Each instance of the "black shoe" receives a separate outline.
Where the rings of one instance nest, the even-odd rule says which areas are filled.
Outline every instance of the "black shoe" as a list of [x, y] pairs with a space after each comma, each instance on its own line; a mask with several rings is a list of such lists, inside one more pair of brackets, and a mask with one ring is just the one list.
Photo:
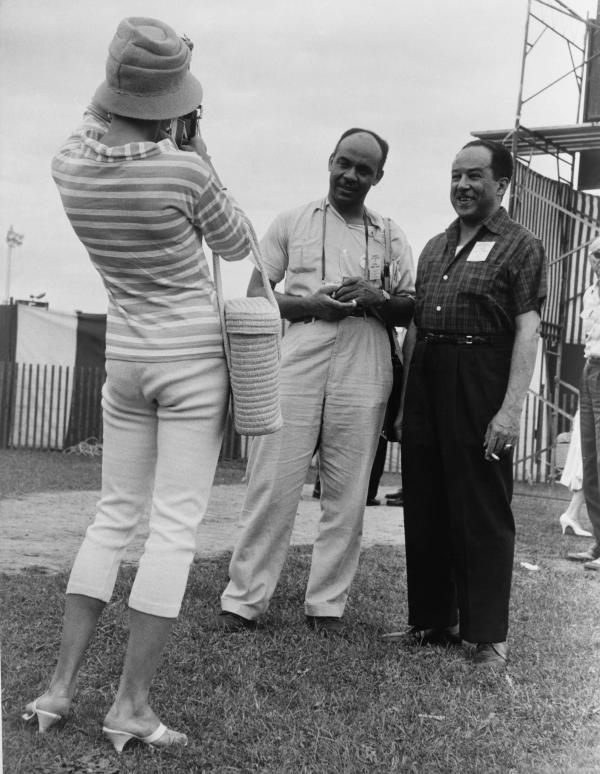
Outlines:
[[439, 628], [420, 629], [414, 626], [404, 631], [390, 632], [382, 635], [381, 640], [388, 642], [400, 642], [406, 645], [416, 645], [420, 646], [431, 645], [440, 645], [445, 646], [456, 645], [460, 645], [462, 641], [459, 635], [459, 630], [458, 625], [439, 629]]
[[366, 502], [367, 507], [368, 506], [379, 506], [381, 501], [375, 498], [368, 498]]
[[505, 641], [494, 643], [478, 643], [473, 660], [475, 664], [488, 667], [502, 667], [506, 665], [508, 654], [508, 646]]
[[248, 619], [240, 615], [227, 611], [222, 611], [219, 615], [217, 621], [218, 626], [222, 631], [230, 633], [243, 631], [244, 630], [252, 630], [256, 628], [257, 624], [255, 620]]
[[386, 499], [394, 499], [399, 497], [401, 498], [403, 494], [403, 491], [404, 490], [400, 489], [395, 492], [392, 492], [385, 495]]
[[316, 499], [320, 499], [321, 495], [321, 492], [320, 487], [315, 486], [312, 493], [312, 497]]
[[323, 636], [340, 635], [343, 633], [343, 625], [340, 617], [324, 616], [314, 616], [306, 615], [305, 619], [308, 627]]
[[396, 492], [386, 495], [386, 504], [389, 506], [403, 506], [403, 490], [399, 490]]

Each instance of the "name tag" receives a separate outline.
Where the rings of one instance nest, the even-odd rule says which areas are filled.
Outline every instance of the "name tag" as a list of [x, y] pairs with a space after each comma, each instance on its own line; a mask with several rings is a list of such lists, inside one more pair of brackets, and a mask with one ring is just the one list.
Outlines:
[[382, 263], [382, 256], [369, 255], [369, 275], [368, 279], [371, 281], [376, 281], [381, 279], [383, 266]]
[[495, 245], [495, 242], [476, 242], [467, 258], [467, 262], [484, 262]]

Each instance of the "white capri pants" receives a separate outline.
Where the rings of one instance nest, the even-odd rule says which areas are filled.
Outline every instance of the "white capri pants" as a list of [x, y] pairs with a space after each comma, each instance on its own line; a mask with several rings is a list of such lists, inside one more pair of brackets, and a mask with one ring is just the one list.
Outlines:
[[124, 552], [135, 535], [140, 518], [149, 510], [149, 532], [129, 598], [129, 607], [144, 613], [170, 618], [177, 617], [186, 587], [189, 569], [195, 550], [197, 527], [205, 514], [222, 442], [228, 402], [228, 377], [225, 360], [220, 358], [153, 363], [107, 360], [107, 376], [102, 398], [104, 431], [101, 497], [94, 522], [88, 529], [71, 571], [67, 593], [84, 595], [109, 602]]

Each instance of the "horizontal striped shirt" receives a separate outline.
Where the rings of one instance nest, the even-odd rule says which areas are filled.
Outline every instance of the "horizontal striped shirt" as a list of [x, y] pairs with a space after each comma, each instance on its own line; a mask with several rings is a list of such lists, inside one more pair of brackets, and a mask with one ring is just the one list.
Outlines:
[[145, 361], [164, 361], [223, 356], [223, 343], [214, 286], [202, 248], [202, 239], [226, 260], [241, 260], [251, 251], [244, 214], [222, 189], [211, 170], [196, 153], [179, 150], [170, 139], [108, 147], [101, 140], [108, 127], [108, 116], [94, 104], [86, 110], [82, 124], [60, 149], [52, 161], [52, 174], [73, 229], [85, 247], [107, 290], [108, 298], [106, 356], [111, 359]]

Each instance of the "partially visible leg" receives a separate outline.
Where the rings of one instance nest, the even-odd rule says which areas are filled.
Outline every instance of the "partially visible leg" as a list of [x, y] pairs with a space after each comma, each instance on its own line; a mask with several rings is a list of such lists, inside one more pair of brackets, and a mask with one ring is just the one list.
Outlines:
[[248, 620], [255, 620], [266, 611], [276, 587], [287, 554], [302, 489], [306, 479], [319, 429], [321, 410], [320, 406], [312, 401], [290, 400], [282, 395], [283, 428], [275, 433], [253, 439], [248, 466], [248, 485], [246, 497], [237, 527], [236, 540], [229, 566], [229, 582], [221, 597], [221, 610], [241, 616]]
[[512, 488], [512, 456], [508, 453], [501, 453], [499, 461], [486, 460], [481, 447], [459, 447], [446, 456], [447, 469], [446, 482], [451, 523], [452, 545], [455, 558], [455, 577], [460, 615], [460, 631], [462, 639], [476, 643], [495, 643], [505, 641], [508, 633], [510, 595], [514, 554], [515, 526], [511, 508]]
[[377, 496], [380, 481], [384, 470], [387, 451], [387, 439], [380, 433], [376, 452], [371, 470], [368, 487], [367, 498], [367, 502], [375, 500]]
[[151, 367], [146, 382], [149, 395], [156, 395], [158, 421], [156, 466], [149, 523], [149, 533], [130, 594], [129, 605], [135, 610], [163, 618], [174, 618], [178, 616], [196, 546], [196, 534], [207, 508], [224, 431], [228, 396], [228, 378], [224, 359], [206, 359]]
[[156, 458], [156, 436], [157, 420], [154, 406], [143, 397], [139, 384], [140, 365], [134, 363], [107, 361], [107, 379], [103, 391], [103, 438], [102, 489], [95, 519], [88, 529], [72, 568], [66, 593], [84, 595], [109, 602], [124, 552], [135, 535], [139, 522], [149, 505]]
[[95, 519], [88, 529], [74, 562], [67, 588], [62, 634], [58, 660], [48, 690], [39, 700], [39, 708], [63, 715], [67, 713], [76, 688], [77, 674], [101, 613], [112, 592], [122, 556], [133, 536], [147, 501], [154, 462], [154, 438], [153, 415], [142, 405], [137, 405], [137, 396], [132, 400], [135, 391], [131, 364], [107, 362], [108, 377], [103, 389], [103, 435], [102, 491]]
[[284, 427], [275, 434], [253, 438], [248, 467], [248, 488], [236, 535], [236, 542], [229, 566], [229, 582], [221, 597], [222, 610], [253, 621], [266, 611], [277, 584], [287, 553], [303, 485], [319, 439], [323, 406], [324, 386], [329, 368], [332, 346], [336, 336], [337, 324], [319, 321], [307, 325], [293, 324], [284, 337], [280, 392]]
[[151, 682], [154, 676], [171, 630], [176, 619], [154, 616], [130, 609], [130, 630], [123, 670], [117, 694], [104, 722], [105, 727], [144, 737], [149, 735], [159, 726], [160, 720], [149, 705], [149, 694]]
[[[227, 372], [223, 359], [207, 359], [175, 364], [155, 364], [146, 369], [145, 390], [158, 404], [157, 459], [148, 537], [130, 595], [130, 631], [125, 660], [117, 695], [105, 719], [105, 729], [146, 737], [156, 731], [160, 722], [149, 702], [150, 687], [170, 632], [179, 612], [195, 548], [197, 528], [206, 510], [223, 435], [227, 403]], [[187, 741], [183, 735], [168, 729], [155, 744], [160, 746]]]
[[[44, 711], [56, 713], [64, 717], [68, 715], [72, 700], [75, 694], [77, 677], [84, 655], [94, 633], [97, 622], [105, 605], [103, 601], [76, 594], [67, 594], [66, 598], [61, 641], [57, 663], [47, 691], [36, 700], [36, 707]], [[32, 712], [33, 702], [25, 707], [28, 712]]]
[[322, 513], [317, 537], [314, 544], [305, 601], [306, 616], [325, 617], [339, 617], [343, 615], [350, 587], [358, 565], [368, 483], [392, 382], [389, 342], [384, 328], [374, 319], [347, 318], [339, 323], [338, 335], [330, 360], [327, 381], [320, 448], [321, 500]]
[[579, 523], [580, 512], [583, 506], [585, 506], [585, 497], [582, 489], [578, 489], [573, 492], [565, 513], [570, 519], [573, 519]]
[[451, 521], [447, 499], [447, 493], [441, 452], [437, 446], [403, 442], [401, 455], [404, 507], [404, 523], [409, 625], [421, 631], [430, 629], [441, 630], [455, 626], [458, 621], [458, 612], [452, 543]]
[[595, 365], [587, 364], [584, 368], [580, 398], [580, 424], [582, 459], [583, 475], [583, 489], [589, 517], [593, 529], [595, 544], [590, 550], [590, 558], [596, 558], [600, 556], [600, 474], [599, 470], [600, 462], [599, 456], [600, 448], [600, 368]]

